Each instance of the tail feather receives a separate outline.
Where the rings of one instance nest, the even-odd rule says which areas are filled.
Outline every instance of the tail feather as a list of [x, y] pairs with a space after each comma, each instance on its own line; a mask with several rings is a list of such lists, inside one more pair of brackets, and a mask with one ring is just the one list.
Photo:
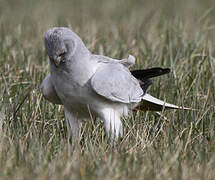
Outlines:
[[139, 107], [137, 107], [138, 110], [149, 111], [162, 111], [164, 109], [171, 109], [188, 110], [195, 110], [195, 109], [179, 106], [168, 103], [165, 102], [154, 97], [149, 94], [145, 94], [142, 99], [141, 103]]

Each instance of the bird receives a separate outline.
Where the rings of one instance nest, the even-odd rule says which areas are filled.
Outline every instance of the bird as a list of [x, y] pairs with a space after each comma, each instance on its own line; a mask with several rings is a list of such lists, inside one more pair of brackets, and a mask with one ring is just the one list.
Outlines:
[[46, 30], [44, 37], [45, 49], [50, 61], [50, 72], [41, 83], [41, 91], [45, 99], [54, 104], [59, 104], [64, 106], [64, 111], [68, 135], [72, 140], [76, 141], [79, 137], [80, 124], [82, 120], [90, 120], [92, 117], [100, 119], [104, 124], [107, 136], [111, 140], [116, 141], [121, 137], [123, 137], [123, 125], [120, 118], [130, 116], [132, 110], [162, 111], [164, 109], [191, 109], [167, 103], [154, 97], [147, 93], [147, 89], [152, 83], [151, 78], [170, 73], [170, 68], [162, 68], [158, 67], [147, 69], [129, 71], [130, 69], [135, 63], [135, 57], [130, 55], [126, 58], [120, 60], [101, 55], [97, 55], [90, 52], [78, 35], [70, 29], [66, 27], [54, 27]]

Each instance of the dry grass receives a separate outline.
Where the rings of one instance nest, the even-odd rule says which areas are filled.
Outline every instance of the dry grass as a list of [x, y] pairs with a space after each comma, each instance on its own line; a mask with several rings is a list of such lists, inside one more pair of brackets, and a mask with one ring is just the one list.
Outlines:
[[[215, 33], [214, 26], [215, 4], [212, 0], [180, 1], [147, 1], [141, 2], [137, 0], [129, 1], [102, 1], [98, 0], [90, 1], [78, 0], [68, 1], [31, 1], [23, 0], [19, 1], [11, 0], [6, 1], [0, 0], [0, 100], [0, 179], [166, 179], [215, 179], [215, 142], [214, 138], [215, 122], [214, 108], [215, 100], [214, 92], [215, 88], [215, 70], [214, 47]], [[49, 70], [48, 59], [45, 54], [43, 42], [43, 34], [51, 26], [69, 26], [81, 37], [92, 52], [106, 55], [116, 58], [122, 58], [132, 53], [139, 60], [134, 68], [143, 68], [156, 66], [169, 67], [173, 70], [171, 74], [154, 80], [149, 92], [155, 96], [173, 103], [199, 109], [199, 111], [188, 112], [180, 111], [164, 111], [161, 116], [150, 112], [144, 113], [140, 112], [134, 113], [130, 119], [123, 120], [125, 137], [113, 148], [107, 141], [102, 122], [90, 122], [82, 124], [81, 133], [82, 140], [73, 154], [70, 145], [67, 141], [67, 136], [64, 122], [63, 107], [55, 106], [44, 100], [39, 90], [42, 79], [46, 76]]]

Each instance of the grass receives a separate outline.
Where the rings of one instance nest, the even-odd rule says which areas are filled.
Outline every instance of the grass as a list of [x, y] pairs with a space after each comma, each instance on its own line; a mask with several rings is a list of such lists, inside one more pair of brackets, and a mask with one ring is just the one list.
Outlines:
[[[215, 2], [208, 0], [202, 1], [198, 0], [194, 1], [147, 1], [141, 2], [137, 0], [127, 1], [87, 1], [45, 1], [10, 0], [6, 1], [0, 0], [0, 101], [0, 179], [215, 179], [215, 117], [214, 110], [215, 98], [214, 94], [215, 86], [215, 63], [214, 54], [215, 30], [213, 21], [215, 13]], [[49, 72], [49, 60], [45, 53], [43, 41], [43, 33], [52, 26], [67, 26], [73, 29], [84, 41], [86, 45], [93, 53], [107, 55], [114, 58], [122, 58], [131, 53], [138, 59], [134, 69], [159, 66], [172, 68], [172, 73], [159, 78], [153, 79], [153, 86], [149, 89], [149, 93], [168, 102], [198, 109], [198, 111], [163, 111], [160, 116], [152, 112], [135, 112], [130, 119], [123, 119], [124, 129], [124, 137], [114, 148], [107, 142], [103, 124], [98, 121], [83, 123], [81, 129], [81, 143], [77, 145], [77, 150], [72, 154], [71, 146], [67, 141], [67, 134], [64, 122], [63, 107], [51, 104], [44, 99], [39, 91], [39, 87], [43, 79]]]

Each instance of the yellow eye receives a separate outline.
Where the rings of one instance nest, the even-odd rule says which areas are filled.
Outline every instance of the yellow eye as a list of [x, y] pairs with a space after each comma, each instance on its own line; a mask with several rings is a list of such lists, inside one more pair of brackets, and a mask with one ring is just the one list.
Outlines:
[[64, 53], [60, 53], [59, 56], [60, 57], [64, 57], [66, 53], [67, 52], [62, 52]]

